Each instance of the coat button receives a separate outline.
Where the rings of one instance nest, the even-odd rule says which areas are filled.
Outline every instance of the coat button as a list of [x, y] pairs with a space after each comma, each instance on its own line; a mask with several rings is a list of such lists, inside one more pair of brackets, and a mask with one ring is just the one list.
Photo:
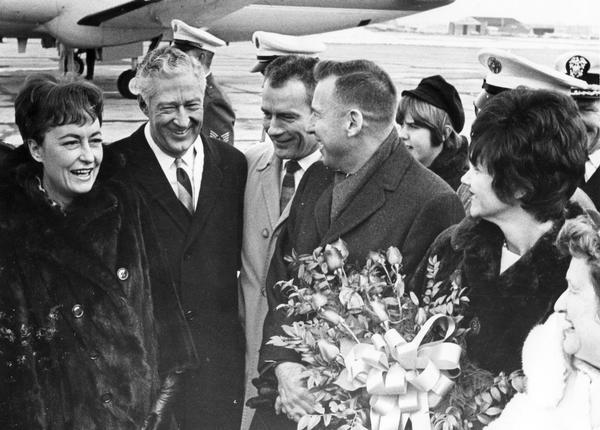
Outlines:
[[99, 358], [99, 354], [98, 351], [94, 350], [92, 350], [89, 354], [90, 359], [93, 360], [97, 360]]
[[128, 279], [129, 277], [129, 273], [127, 269], [122, 267], [117, 269], [117, 276], [119, 280], [124, 281]]
[[79, 304], [75, 304], [72, 308], [72, 314], [73, 314], [75, 318], [81, 318], [84, 314], [84, 310], [83, 306]]
[[473, 334], [475, 335], [479, 334], [479, 333], [481, 329], [481, 325], [478, 317], [474, 317], [471, 321], [470, 323], [470, 327], [472, 331]]
[[265, 227], [262, 231], [262, 235], [264, 238], [268, 238], [270, 234], [268, 229], [266, 228]]
[[104, 403], [109, 403], [112, 401], [113, 397], [111, 393], [105, 393], [101, 395], [101, 401]]
[[194, 319], [195, 315], [194, 311], [190, 310], [186, 310], [184, 313], [184, 315], [187, 321], [192, 321]]

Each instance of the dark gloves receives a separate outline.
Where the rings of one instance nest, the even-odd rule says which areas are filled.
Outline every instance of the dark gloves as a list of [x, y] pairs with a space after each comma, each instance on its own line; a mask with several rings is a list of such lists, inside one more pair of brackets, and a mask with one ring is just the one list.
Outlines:
[[274, 372], [267, 372], [268, 375], [262, 375], [252, 380], [253, 385], [258, 389], [258, 396], [250, 399], [246, 402], [246, 406], [254, 409], [261, 408], [273, 408], [278, 394], [277, 385], [277, 381], [273, 373]]

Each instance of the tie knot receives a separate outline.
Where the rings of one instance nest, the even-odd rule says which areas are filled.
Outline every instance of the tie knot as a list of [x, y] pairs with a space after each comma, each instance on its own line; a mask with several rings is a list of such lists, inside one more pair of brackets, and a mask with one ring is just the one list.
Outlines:
[[184, 164], [182, 158], [176, 158], [175, 160], [175, 164], [176, 168], [183, 168]]
[[297, 160], [290, 160], [286, 162], [285, 168], [287, 173], [293, 174], [299, 170], [301, 168]]

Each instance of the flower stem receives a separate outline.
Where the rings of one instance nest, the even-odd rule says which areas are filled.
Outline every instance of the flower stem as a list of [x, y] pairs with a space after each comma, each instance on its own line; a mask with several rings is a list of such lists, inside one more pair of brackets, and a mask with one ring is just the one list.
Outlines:
[[354, 341], [358, 344], [360, 343], [360, 342], [356, 336], [352, 331], [347, 325], [345, 322], [341, 322], [340, 324], [352, 337]]

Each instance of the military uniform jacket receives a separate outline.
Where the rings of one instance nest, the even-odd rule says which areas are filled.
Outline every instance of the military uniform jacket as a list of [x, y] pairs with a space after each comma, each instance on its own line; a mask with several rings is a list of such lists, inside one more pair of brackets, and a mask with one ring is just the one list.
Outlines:
[[228, 97], [216, 82], [211, 72], [206, 79], [206, 86], [204, 100], [204, 108], [202, 129], [202, 133], [212, 139], [233, 145], [234, 143], [234, 134], [235, 114]]
[[121, 184], [109, 182], [76, 199], [65, 214], [39, 187], [38, 172], [22, 169], [17, 182], [3, 183], [0, 189], [0, 348], [0, 429], [66, 429], [140, 429], [149, 413], [161, 384], [159, 374], [181, 369], [192, 363], [194, 358], [186, 323], [155, 238], [151, 223], [144, 216], [138, 196]]
[[168, 260], [199, 355], [200, 369], [195, 375], [186, 378], [186, 389], [179, 403], [179, 420], [182, 430], [202, 428], [238, 429], [242, 410], [244, 369], [244, 337], [238, 314], [237, 273], [239, 268], [242, 234], [243, 196], [247, 170], [246, 160], [238, 150], [203, 136], [204, 164], [202, 182], [195, 213], [191, 216], [177, 198], [144, 135], [144, 125], [130, 136], [107, 147], [123, 164], [117, 176], [134, 185], [145, 199], [158, 232], [158, 238], [168, 256]]

